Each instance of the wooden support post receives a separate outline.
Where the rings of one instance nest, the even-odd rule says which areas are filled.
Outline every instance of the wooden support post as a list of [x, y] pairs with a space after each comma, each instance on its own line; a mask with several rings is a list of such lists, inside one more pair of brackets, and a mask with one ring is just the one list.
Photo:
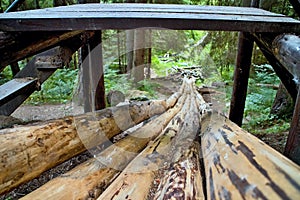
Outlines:
[[97, 31], [93, 37], [81, 48], [82, 70], [82, 79], [84, 95], [84, 111], [89, 112], [105, 108], [105, 98], [104, 75], [102, 59], [101, 31]]
[[240, 32], [239, 36], [239, 40], [238, 53], [237, 57], [235, 70], [234, 75], [234, 82], [232, 95], [230, 108], [229, 119], [235, 123], [240, 126], [242, 125], [242, 122], [244, 110], [247, 91], [248, 84], [248, 80], [250, 71], [251, 60], [253, 47], [253, 41], [249, 33]]

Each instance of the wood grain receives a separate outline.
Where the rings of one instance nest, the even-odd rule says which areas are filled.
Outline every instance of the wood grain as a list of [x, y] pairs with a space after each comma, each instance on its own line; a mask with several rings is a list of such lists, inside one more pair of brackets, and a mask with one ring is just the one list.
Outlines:
[[128, 29], [146, 27], [166, 28], [182, 30], [190, 29], [199, 30], [217, 30], [234, 31], [257, 32], [300, 32], [300, 22], [288, 17], [254, 8], [232, 7], [203, 6], [189, 5], [184, 6], [152, 4], [148, 5], [142, 4], [138, 5], [126, 4], [95, 4], [91, 5], [75, 5], [68, 7], [61, 7], [19, 12], [0, 14], [0, 31], [45, 31], [68, 30], [92, 30], [115, 29]]
[[180, 94], [171, 96], [168, 102], [170, 107], [166, 107], [166, 100], [160, 100], [149, 102], [137, 103], [129, 105], [105, 109], [94, 113], [90, 113], [73, 117], [67, 117], [62, 119], [33, 124], [31, 125], [0, 130], [0, 139], [1, 143], [0, 152], [0, 193], [8, 191], [20, 184], [32, 179], [48, 169], [86, 150], [86, 148], [91, 148], [95, 146], [100, 145], [119, 133], [155, 115], [163, 113], [169, 108], [173, 106]]
[[205, 129], [201, 140], [204, 162], [206, 178], [207, 196], [208, 199], [298, 199], [300, 194], [300, 167], [249, 133], [243, 130], [223, 116], [217, 114], [213, 114], [203, 121], [202, 125]]

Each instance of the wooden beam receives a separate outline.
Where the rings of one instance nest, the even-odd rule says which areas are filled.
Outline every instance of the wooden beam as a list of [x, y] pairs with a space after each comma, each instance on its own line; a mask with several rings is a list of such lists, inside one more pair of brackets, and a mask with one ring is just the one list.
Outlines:
[[83, 31], [69, 31], [65, 32], [21, 32], [23, 33], [17, 32], [0, 32], [0, 55], [1, 53], [0, 62], [0, 71], [2, 71], [6, 66], [10, 64], [26, 58], [42, 52], [54, 47], [54, 46], [59, 45], [60, 42], [65, 41], [75, 36], [83, 33]]
[[47, 31], [70, 30], [93, 30], [116, 29], [131, 29], [147, 27], [165, 28], [183, 30], [215, 30], [232, 31], [255, 32], [294, 32], [299, 33], [300, 27], [300, 22], [294, 19], [278, 14], [273, 13], [256, 8], [211, 6], [182, 5], [140, 4], [136, 5], [128, 4], [101, 4], [83, 4], [43, 9], [39, 10], [0, 14], [0, 30], [5, 31]]
[[162, 100], [138, 103], [105, 109], [94, 113], [90, 113], [74, 117], [67, 117], [62, 119], [28, 125], [26, 126], [0, 130], [0, 140], [2, 145], [0, 147], [0, 194], [8, 191], [19, 185], [36, 177], [43, 172], [68, 159], [86, 150], [86, 148], [92, 148], [105, 142], [119, 133], [151, 117], [162, 113], [174, 106], [181, 94], [177, 93], [166, 100]]
[[2, 105], [13, 99], [19, 95], [28, 92], [26, 92], [28, 89], [37, 87], [37, 79], [29, 78], [20, 78], [18, 79], [14, 79], [0, 86], [0, 105]]
[[272, 49], [272, 43], [276, 36], [277, 35], [271, 34], [267, 34], [269, 35], [263, 34], [252, 34], [255, 41], [258, 46], [270, 64], [273, 68], [275, 72], [282, 82], [294, 101], [295, 102], [296, 101], [297, 93], [297, 87], [295, 83], [293, 75], [289, 72], [283, 64], [279, 62], [280, 61], [276, 58]]
[[254, 136], [238, 127], [223, 116], [214, 113], [204, 121], [201, 125], [203, 129], [201, 143], [205, 169], [207, 193], [207, 199], [297, 199], [300, 195], [300, 167], [264, 143]]
[[81, 74], [82, 79], [84, 96], [84, 111], [89, 112], [105, 108], [105, 94], [104, 77], [104, 73], [102, 55], [102, 46], [101, 42], [102, 40], [102, 36], [101, 31], [97, 31], [92, 38], [90, 38], [86, 44], [81, 48], [81, 58], [82, 76]]
[[241, 32], [239, 35], [239, 39], [238, 52], [236, 60], [236, 65], [234, 73], [234, 77], [233, 90], [231, 100], [229, 116], [229, 119], [241, 127], [242, 123], [243, 117], [246, 98], [247, 92], [248, 82], [250, 71], [251, 62], [253, 47], [253, 40], [249, 33], [247, 33]]
[[[10, 95], [11, 99], [7, 102], [0, 104], [0, 114], [5, 115], [9, 115], [17, 109], [35, 90], [38, 90], [40, 85], [46, 80], [55, 72], [57, 68], [63, 67], [70, 60], [73, 53], [89, 38], [93, 35], [93, 32], [86, 32], [75, 36], [68, 40], [61, 42], [62, 46], [51, 49], [37, 55], [14, 77], [16, 78], [37, 79], [37, 85], [30, 85], [33, 87], [26, 87], [26, 90], [18, 90], [18, 95], [14, 94]], [[11, 84], [10, 85], [12, 87], [16, 87]], [[19, 92], [23, 91], [23, 93]]]

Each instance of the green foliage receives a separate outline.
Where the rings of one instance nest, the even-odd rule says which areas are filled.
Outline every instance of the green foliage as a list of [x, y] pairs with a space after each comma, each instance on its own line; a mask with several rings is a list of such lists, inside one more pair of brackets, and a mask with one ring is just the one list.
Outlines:
[[156, 96], [156, 90], [155, 90], [159, 85], [159, 84], [148, 81], [150, 80], [145, 79], [143, 80], [139, 82], [138, 81], [137, 88], [139, 90], [144, 91], [148, 93], [150, 98], [155, 98]]
[[73, 94], [75, 83], [78, 79], [78, 70], [70, 69], [58, 69], [42, 86], [41, 90], [35, 92], [30, 96], [26, 102], [30, 104], [49, 103], [65, 103], [70, 100], [71, 100]]
[[130, 79], [129, 78], [127, 74], [120, 74], [118, 70], [107, 67], [105, 71], [105, 85], [106, 93], [107, 93], [112, 90], [116, 90], [120, 91], [125, 94], [129, 91], [128, 90], [132, 88], [133, 86], [133, 81]]
[[4, 84], [5, 83], [13, 78], [12, 72], [10, 68], [11, 67], [6, 67], [0, 74], [0, 85]]
[[249, 85], [244, 114], [245, 122], [243, 126], [245, 129], [252, 133], [271, 133], [278, 132], [287, 131], [289, 127], [289, 120], [279, 119], [276, 115], [270, 114], [271, 106], [272, 108], [274, 98], [277, 92], [271, 88], [267, 87], [257, 86], [258, 83], [263, 84], [279, 84], [279, 80], [275, 73], [270, 65], [254, 65], [255, 74], [249, 79]]

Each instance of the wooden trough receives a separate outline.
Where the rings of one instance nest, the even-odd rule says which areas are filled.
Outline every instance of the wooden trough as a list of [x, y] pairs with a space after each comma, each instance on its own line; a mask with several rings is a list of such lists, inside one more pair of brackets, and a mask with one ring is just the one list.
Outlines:
[[[4, 194], [21, 184], [38, 176], [43, 172], [84, 151], [86, 147], [90, 148], [101, 147], [94, 157], [62, 175], [51, 180], [36, 190], [21, 199], [134, 199], [138, 200], [143, 199], [299, 199], [300, 193], [300, 167], [252, 135], [243, 130], [225, 117], [213, 111], [196, 90], [191, 79], [184, 79], [181, 89], [166, 100], [160, 100], [133, 104], [105, 109], [97, 112], [40, 123], [0, 130], [0, 139], [1, 143], [0, 152], [0, 193]], [[112, 138], [123, 133], [123, 137], [114, 143], [108, 141]], [[108, 142], [109, 145], [102, 145]]]

